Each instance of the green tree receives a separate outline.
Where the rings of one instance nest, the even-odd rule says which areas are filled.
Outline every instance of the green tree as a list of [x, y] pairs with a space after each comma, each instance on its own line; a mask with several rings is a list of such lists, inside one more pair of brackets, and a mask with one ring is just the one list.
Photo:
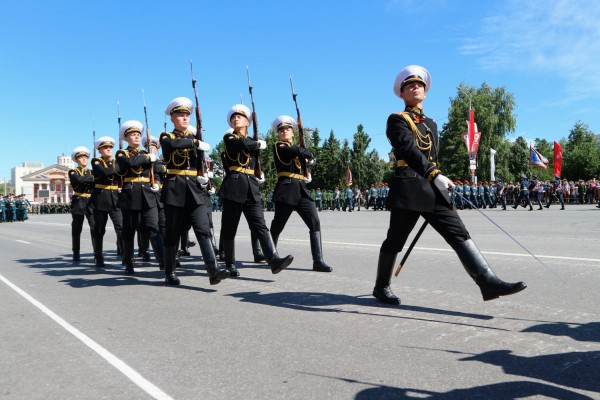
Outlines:
[[365, 178], [367, 171], [371, 166], [366, 152], [370, 144], [371, 140], [368, 134], [364, 132], [362, 124], [357, 125], [357, 131], [353, 137], [350, 166], [353, 176], [354, 183], [359, 185], [362, 189], [368, 182]]
[[570, 180], [583, 179], [589, 179], [597, 176], [600, 172], [600, 150], [597, 142], [594, 133], [590, 131], [588, 126], [579, 120], [571, 130], [568, 139], [563, 148], [563, 159], [562, 176]]
[[440, 136], [440, 162], [442, 171], [447, 175], [456, 178], [462, 178], [469, 175], [469, 161], [465, 145], [461, 135], [467, 132], [467, 126], [465, 122], [469, 117], [469, 106], [471, 102], [478, 130], [481, 134], [480, 142], [477, 157], [477, 173], [479, 180], [488, 180], [490, 176], [490, 148], [499, 149], [506, 140], [506, 136], [515, 130], [516, 122], [514, 111], [516, 106], [514, 96], [503, 87], [493, 88], [484, 82], [480, 88], [471, 87], [461, 83], [457, 88], [457, 96], [450, 100], [448, 116], [448, 122], [444, 124]]
[[323, 189], [332, 190], [335, 185], [337, 185], [339, 178], [336, 171], [337, 171], [340, 151], [340, 141], [336, 138], [333, 130], [331, 130], [328, 138], [319, 150], [319, 156], [316, 163], [313, 166], [313, 186], [317, 186]]
[[530, 154], [529, 149], [529, 145], [523, 137], [519, 136], [511, 146], [510, 151], [509, 164], [508, 164], [510, 173], [513, 180], [517, 180], [522, 174], [526, 174], [528, 169], [529, 160]]

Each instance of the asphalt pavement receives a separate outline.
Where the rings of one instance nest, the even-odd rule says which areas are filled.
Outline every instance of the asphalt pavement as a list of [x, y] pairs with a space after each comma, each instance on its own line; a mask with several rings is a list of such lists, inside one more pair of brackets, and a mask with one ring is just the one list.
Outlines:
[[[320, 212], [325, 260], [335, 269], [332, 273], [313, 272], [307, 227], [294, 214], [279, 239], [279, 254], [294, 254], [292, 266], [274, 276], [266, 264], [253, 263], [248, 227], [242, 218], [236, 241], [236, 254], [241, 277], [210, 286], [197, 245], [191, 249], [193, 256], [182, 259], [180, 287], [167, 287], [156, 263], [137, 263], [135, 276], [126, 276], [115, 253], [115, 233], [109, 226], [105, 239], [107, 269], [95, 270], [87, 225], [82, 235], [82, 262], [71, 262], [70, 215], [33, 215], [28, 222], [0, 223], [0, 397], [4, 399], [514, 399], [600, 399], [600, 210], [592, 205], [570, 205], [562, 212], [557, 205], [543, 211], [507, 210], [459, 211], [465, 225], [497, 274], [506, 281], [524, 280], [529, 287], [521, 293], [486, 302], [452, 250], [431, 227], [427, 227], [398, 278], [392, 280], [393, 291], [403, 299], [400, 306], [381, 306], [371, 296], [380, 244], [386, 236], [389, 214], [382, 211]], [[214, 213], [216, 235], [220, 229], [220, 213]], [[268, 225], [274, 214], [267, 212]]]

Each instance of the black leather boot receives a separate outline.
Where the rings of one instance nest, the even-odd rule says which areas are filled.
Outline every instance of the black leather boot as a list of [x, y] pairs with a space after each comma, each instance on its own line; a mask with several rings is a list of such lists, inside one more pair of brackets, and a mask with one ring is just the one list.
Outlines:
[[179, 285], [181, 280], [175, 275], [175, 270], [177, 251], [177, 246], [164, 246], [164, 256], [165, 278], [165, 283], [168, 285]]
[[153, 251], [159, 265], [160, 270], [164, 270], [164, 247], [163, 238], [161, 233], [157, 233], [152, 237], [150, 239], [150, 244], [152, 245]]
[[225, 261], [225, 255], [223, 242], [223, 238], [221, 235], [219, 241], [218, 257], [219, 261]]
[[313, 270], [320, 272], [332, 272], [333, 268], [326, 264], [323, 258], [322, 246], [321, 233], [320, 231], [310, 232], [310, 239], [311, 251], [313, 259]]
[[72, 250], [73, 254], [72, 258], [73, 262], [79, 262], [80, 260], [80, 235], [72, 235]]
[[226, 268], [229, 272], [230, 277], [239, 277], [240, 274], [236, 267], [235, 258], [235, 242], [232, 240], [223, 240], [224, 254], [224, 259], [226, 264]]
[[103, 251], [103, 240], [101, 239], [96, 239], [95, 244], [94, 256], [94, 260], [96, 268], [103, 268], [105, 267], [104, 258], [102, 253]]
[[216, 260], [212, 245], [208, 237], [199, 241], [199, 245], [204, 262], [207, 268], [207, 272], [209, 277], [210, 284], [213, 285], [220, 283], [222, 280], [227, 279], [230, 275], [229, 270], [219, 268]]
[[268, 230], [262, 234], [257, 233], [257, 236], [260, 242], [264, 254], [273, 274], [277, 274], [290, 265], [293, 260], [293, 256], [289, 255], [283, 258], [280, 258], [275, 247], [273, 240]]
[[397, 253], [393, 254], [380, 252], [378, 261], [376, 283], [373, 292], [373, 296], [381, 302], [386, 304], [397, 305], [401, 304], [400, 298], [395, 295], [391, 290], [390, 286], [392, 273], [396, 261]]
[[260, 247], [260, 244], [258, 239], [256, 235], [252, 230], [251, 233], [251, 244], [253, 252], [254, 262], [258, 263], [262, 262], [266, 260], [264, 255]]
[[189, 237], [189, 231], [185, 231], [187, 232], [181, 234], [180, 239], [180, 250], [178, 251], [178, 255], [179, 257], [184, 256], [190, 256], [191, 254], [188, 249]]
[[528, 286], [523, 282], [509, 283], [501, 280], [497, 277], [479, 250], [471, 239], [453, 246], [464, 268], [480, 288], [484, 301], [492, 300], [499, 297], [513, 294], [523, 290]]
[[133, 259], [134, 249], [133, 240], [123, 240], [122, 255], [122, 263], [125, 267], [125, 275], [134, 275]]

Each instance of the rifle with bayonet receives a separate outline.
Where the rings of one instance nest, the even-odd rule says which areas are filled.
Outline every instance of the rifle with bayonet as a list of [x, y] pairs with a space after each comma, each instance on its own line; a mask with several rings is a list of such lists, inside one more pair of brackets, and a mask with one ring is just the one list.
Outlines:
[[[151, 137], [148, 123], [147, 114], [147, 110], [144, 91], [142, 88], [144, 107], [144, 111], [146, 130], [146, 149], [148, 152], [148, 154], [151, 154]], [[152, 162], [150, 166], [150, 183], [153, 188], [155, 186], [154, 167], [154, 163]]]
[[[194, 77], [193, 67], [192, 60], [190, 60], [190, 65], [192, 81], [192, 86], [194, 91], [195, 101], [195, 106], [196, 128], [196, 139], [199, 141], [203, 141], [202, 128], [202, 122], [201, 113], [197, 91], [196, 85], [196, 81]], [[202, 176], [207, 169], [205, 163], [204, 151], [196, 149], [197, 161], [197, 170], [198, 176]], [[208, 191], [211, 187], [210, 179], [207, 185], [207, 189]], [[210, 170], [209, 166], [208, 170]]]
[[[290, 76], [290, 84], [292, 93], [293, 101], [294, 101], [297, 115], [298, 138], [299, 142], [299, 147], [306, 148], [305, 142], [305, 138], [304, 134], [303, 125], [297, 101], [297, 93], [295, 93], [293, 85], [292, 79]], [[303, 173], [306, 179], [310, 175], [308, 167], [308, 164], [305, 159], [302, 163], [303, 169]]]
[[[258, 141], [259, 139], [257, 120], [253, 95], [253, 87], [250, 81], [249, 69], [247, 65], [247, 72], [249, 92], [251, 98], [252, 112], [253, 136], [253, 140]], [[261, 166], [259, 157], [259, 153], [257, 150], [255, 157], [255, 162], [254, 173], [257, 178], [261, 180], [262, 174]]]
[[95, 118], [93, 118], [93, 140], [94, 158], [96, 158], [97, 157], [96, 142], [95, 122]]

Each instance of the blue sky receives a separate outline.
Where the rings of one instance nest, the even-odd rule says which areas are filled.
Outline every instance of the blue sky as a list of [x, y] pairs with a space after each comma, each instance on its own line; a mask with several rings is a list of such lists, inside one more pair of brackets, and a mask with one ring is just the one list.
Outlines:
[[175, 96], [193, 97], [188, 60], [193, 59], [206, 139], [214, 147], [228, 127], [226, 119], [228, 108], [242, 99], [249, 106], [245, 66], [250, 66], [260, 131], [265, 134], [274, 118], [281, 114], [296, 115], [288, 83], [292, 75], [305, 127], [318, 127], [325, 138], [333, 128], [337, 137], [350, 139], [361, 123], [382, 156], [390, 150], [384, 133], [387, 115], [404, 107], [391, 89], [396, 75], [407, 64], [421, 64], [432, 74], [432, 85], [425, 104], [425, 113], [437, 120], [440, 127], [446, 121], [450, 98], [455, 96], [457, 84], [503, 86], [517, 98], [517, 129], [513, 137], [544, 138], [550, 141], [565, 138], [578, 119], [600, 134], [600, 23], [600, 2], [580, 1], [490, 1], [434, 0], [419, 2], [401, 0], [226, 1], [193, 1], [181, 3], [137, 1], [34, 1], [1, 3], [0, 12], [4, 19], [0, 27], [0, 142], [3, 150], [0, 159], [0, 178], [10, 176], [10, 168], [26, 161], [41, 161], [50, 166], [61, 153], [69, 154], [78, 145], [92, 146], [92, 133], [118, 137], [117, 104], [119, 100], [122, 120], [143, 118], [142, 88], [146, 96], [150, 130], [157, 135], [163, 128], [165, 107]]

